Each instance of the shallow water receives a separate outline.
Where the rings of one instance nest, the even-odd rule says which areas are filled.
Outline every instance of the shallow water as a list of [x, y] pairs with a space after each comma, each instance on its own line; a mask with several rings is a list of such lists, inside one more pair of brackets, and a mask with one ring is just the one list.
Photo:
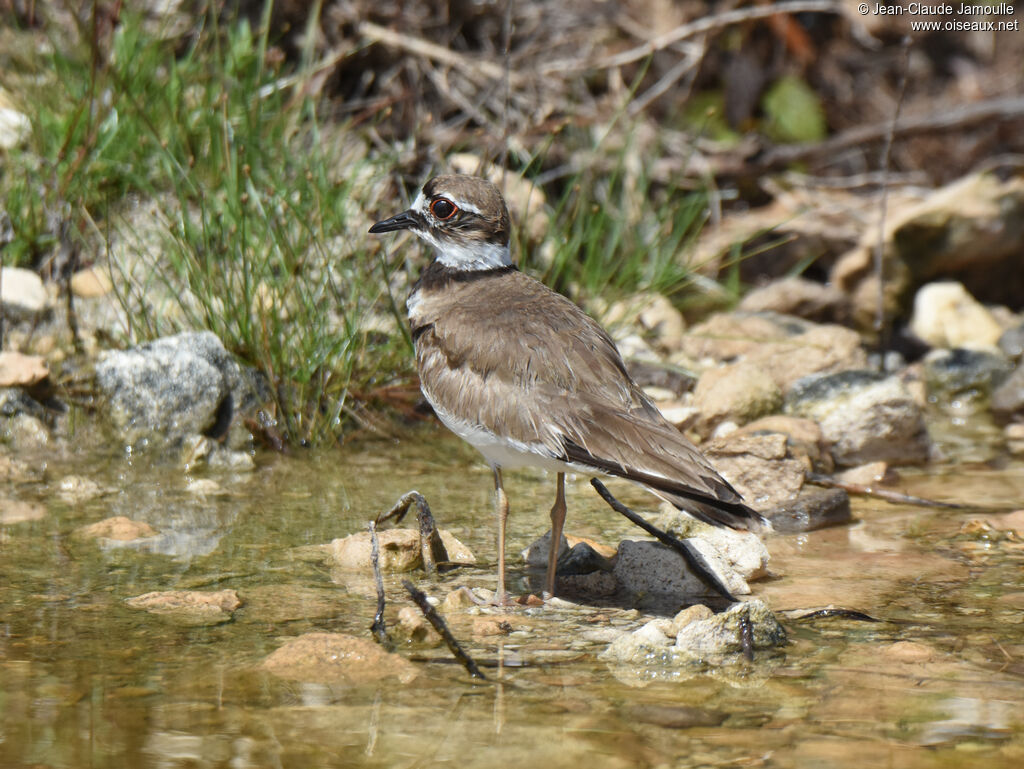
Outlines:
[[[282, 681], [256, 667], [287, 639], [317, 629], [367, 636], [375, 602], [368, 580], [348, 578], [336, 585], [325, 566], [302, 555], [302, 547], [353, 533], [410, 487], [428, 498], [440, 523], [472, 547], [482, 562], [433, 584], [418, 574], [420, 586], [439, 597], [457, 583], [494, 588], [490, 475], [474, 453], [439, 430], [427, 428], [399, 443], [377, 442], [297, 457], [262, 456], [255, 474], [212, 475], [224, 492], [199, 496], [186, 489], [191, 478], [178, 468], [115, 456], [49, 460], [37, 478], [7, 485], [6, 497], [40, 504], [25, 520], [0, 524], [0, 767], [542, 767], [725, 766], [808, 767], [1018, 767], [1024, 764], [1024, 542], [1016, 535], [989, 531], [961, 534], [962, 524], [989, 513], [925, 509], [854, 499], [854, 525], [769, 540], [774, 578], [752, 585], [777, 611], [815, 608], [828, 604], [865, 611], [883, 622], [784, 619], [791, 644], [754, 662], [718, 668], [684, 668], [662, 677], [611, 668], [596, 659], [611, 628], [642, 624], [640, 613], [615, 606], [512, 609], [513, 632], [501, 637], [460, 634], [491, 680], [473, 683], [442, 648], [400, 646], [423, 671], [410, 685], [390, 681], [355, 687]], [[1024, 506], [1024, 464], [999, 469], [951, 467], [904, 473], [899, 489], [910, 493], [1006, 510]], [[190, 628], [125, 606], [124, 599], [147, 591], [181, 589], [236, 589], [245, 603], [228, 623]], [[540, 575], [527, 575], [515, 554], [544, 531], [554, 483], [540, 474], [510, 474], [512, 587], [519, 593], [536, 588]], [[569, 531], [611, 543], [640, 534], [603, 505], [583, 478], [569, 483]], [[141, 546], [102, 547], [71, 535], [76, 528], [117, 514], [150, 523], [161, 532]], [[88, 473], [107, 493], [77, 504], [57, 497], [61, 478]], [[396, 576], [388, 576], [389, 620], [406, 601]], [[625, 502], [652, 509], [641, 491], [614, 486]]]

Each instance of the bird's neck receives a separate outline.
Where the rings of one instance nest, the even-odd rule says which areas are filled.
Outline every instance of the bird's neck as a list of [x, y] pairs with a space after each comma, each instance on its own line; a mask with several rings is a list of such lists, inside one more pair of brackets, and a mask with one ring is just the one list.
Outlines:
[[483, 241], [464, 243], [436, 238], [429, 231], [421, 234], [421, 237], [435, 249], [435, 261], [451, 269], [461, 271], [483, 271], [512, 266], [512, 261], [508, 244]]

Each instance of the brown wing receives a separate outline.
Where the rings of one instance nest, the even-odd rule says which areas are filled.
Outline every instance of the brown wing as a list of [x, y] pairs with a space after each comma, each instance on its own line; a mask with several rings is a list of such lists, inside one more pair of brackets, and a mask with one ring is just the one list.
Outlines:
[[740, 528], [760, 519], [677, 428], [668, 423], [630, 377], [608, 333], [570, 301], [520, 272], [512, 272], [490, 279], [449, 285], [445, 291], [422, 296], [418, 304], [417, 357], [425, 393], [437, 404], [456, 404], [460, 418], [526, 445], [541, 446], [552, 457], [638, 482], [703, 519]]

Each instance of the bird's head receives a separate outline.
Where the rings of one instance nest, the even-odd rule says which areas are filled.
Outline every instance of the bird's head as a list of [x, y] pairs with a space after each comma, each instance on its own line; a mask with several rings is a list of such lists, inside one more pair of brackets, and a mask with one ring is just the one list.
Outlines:
[[409, 209], [373, 225], [368, 232], [376, 234], [408, 229], [435, 248], [437, 261], [450, 268], [467, 271], [492, 269], [510, 265], [509, 234], [510, 229], [508, 209], [497, 187], [486, 179], [465, 175], [443, 175], [429, 179]]

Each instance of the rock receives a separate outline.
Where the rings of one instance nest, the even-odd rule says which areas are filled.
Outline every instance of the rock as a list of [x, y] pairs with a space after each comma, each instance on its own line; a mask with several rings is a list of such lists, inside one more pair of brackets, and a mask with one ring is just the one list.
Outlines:
[[788, 341], [810, 330], [815, 325], [801, 319], [770, 312], [747, 313], [734, 312], [730, 313], [716, 313], [701, 323], [689, 329], [682, 340], [682, 351], [691, 359], [696, 361], [711, 360], [718, 362], [729, 362], [756, 353], [765, 345]]
[[473, 593], [468, 587], [462, 586], [448, 593], [440, 605], [440, 609], [444, 614], [462, 611], [478, 604], [478, 602]]
[[804, 463], [806, 469], [830, 474], [835, 467], [828, 444], [823, 435], [820, 426], [812, 420], [786, 415], [779, 414], [760, 418], [743, 426], [730, 436], [734, 440], [749, 436], [768, 435], [776, 432], [786, 436], [786, 456], [797, 459]]
[[1006, 330], [1000, 337], [997, 344], [1000, 350], [1013, 361], [1019, 361], [1024, 355], [1024, 324], [1020, 324]]
[[997, 422], [1003, 424], [1014, 421], [1024, 421], [1024, 365], [1019, 365], [1008, 378], [992, 391], [991, 404], [992, 412]]
[[440, 641], [440, 637], [418, 609], [411, 606], [404, 606], [398, 611], [397, 624], [399, 632], [413, 642], [422, 643], [436, 643]]
[[[704, 582], [691, 572], [682, 557], [672, 549], [658, 542], [624, 540], [620, 544], [613, 574], [620, 585], [628, 591], [664, 601], [681, 601], [688, 597], [708, 595], [711, 590]], [[731, 593], [743, 595], [750, 593], [750, 588], [739, 574], [731, 570], [723, 560], [713, 554], [705, 559], [708, 567]]]
[[714, 727], [719, 726], [728, 718], [729, 714], [725, 712], [709, 710], [703, 708], [685, 705], [639, 704], [626, 708], [625, 714], [629, 722], [650, 724], [664, 728], [679, 729], [685, 729], [699, 727]]
[[1000, 354], [988, 351], [959, 348], [950, 350], [935, 350], [925, 357], [923, 364], [923, 373], [926, 385], [926, 391], [930, 402], [951, 407], [957, 416], [963, 417], [965, 413], [974, 413], [988, 408], [993, 390], [1008, 378], [1013, 370], [1012, 364]]
[[108, 272], [94, 266], [80, 270], [72, 275], [70, 282], [70, 287], [73, 294], [80, 298], [96, 298], [108, 294], [114, 287]]
[[939, 282], [925, 285], [919, 289], [914, 299], [914, 306], [910, 329], [921, 339], [933, 347], [978, 349], [995, 347], [1002, 334], [1002, 329], [992, 313], [967, 292], [962, 284], [955, 282]]
[[32, 397], [23, 389], [19, 387], [0, 388], [0, 416], [13, 417], [22, 414], [30, 416], [43, 421], [48, 416], [46, 408]]
[[702, 604], [695, 604], [679, 611], [672, 620], [672, 624], [674, 629], [671, 635], [675, 636], [685, 626], [692, 622], [705, 620], [710, 618], [715, 614], [710, 608]]
[[9, 498], [0, 498], [0, 525], [9, 525], [41, 519], [46, 516], [46, 509], [41, 503]]
[[[923, 201], [889, 206], [883, 241], [886, 313], [889, 318], [902, 314], [904, 300], [915, 288], [938, 278], [957, 280], [963, 283], [969, 293], [987, 303], [1014, 305], [1024, 293], [1024, 271], [1018, 270], [1024, 230], [1024, 180], [1013, 176], [1004, 181], [991, 172], [967, 176], [932, 193]], [[873, 257], [878, 235], [876, 227], [864, 227], [861, 243], [838, 260], [830, 274], [830, 281], [853, 298], [855, 325], [868, 331], [874, 322], [878, 286], [873, 267]]]
[[705, 558], [713, 556], [724, 560], [728, 567], [749, 582], [767, 576], [767, 564], [770, 558], [767, 548], [757, 534], [712, 525], [699, 521], [667, 504], [666, 510], [654, 520], [655, 525], [678, 538], [690, 541]]
[[8, 103], [6, 97], [0, 96], [0, 135], [0, 150], [8, 151], [15, 148], [30, 135], [32, 127], [30, 118]]
[[986, 302], [1006, 304], [1019, 297], [1024, 278], [1019, 269], [1021, 249], [1024, 242], [1024, 179], [1014, 176], [1003, 180], [993, 173], [977, 173], [962, 178], [934, 192], [925, 201], [892, 218], [892, 244], [899, 259], [909, 268], [917, 286], [940, 276], [950, 276], [963, 282], [972, 295], [985, 297]]
[[1020, 422], [1006, 425], [1004, 429], [1004, 436], [1006, 443], [1007, 449], [1013, 456], [1024, 456], [1024, 423]]
[[558, 577], [586, 575], [598, 571], [611, 571], [613, 567], [612, 561], [606, 556], [602, 554], [587, 542], [579, 542], [558, 557], [556, 573]]
[[897, 662], [909, 664], [928, 662], [934, 659], [935, 651], [932, 647], [918, 642], [904, 641], [899, 641], [881, 647], [880, 654], [887, 659]]
[[787, 436], [781, 433], [745, 435], [738, 433], [712, 440], [702, 448], [717, 470], [744, 498], [745, 502], [756, 510], [761, 511], [772, 509], [795, 497], [803, 486], [807, 468], [802, 460], [790, 456], [787, 444]]
[[619, 636], [599, 655], [600, 659], [611, 662], [640, 665], [671, 664], [676, 660], [672, 644], [675, 639], [665, 634], [658, 620], [651, 620], [636, 631]]
[[706, 370], [698, 381], [694, 392], [693, 405], [701, 412], [697, 430], [706, 436], [718, 425], [727, 420], [741, 425], [779, 409], [783, 401], [782, 392], [766, 371], [757, 364], [744, 361]]
[[[674, 621], [652, 620], [636, 631], [616, 638], [600, 656], [603, 661], [656, 668], [697, 663], [723, 664], [737, 658], [743, 653], [741, 624], [749, 620], [754, 650], [772, 648], [786, 643], [786, 634], [764, 602], [753, 600], [734, 604], [725, 611], [705, 618], [692, 617], [676, 629]], [[675, 638], [667, 634], [675, 630]]]
[[199, 626], [217, 624], [229, 621], [234, 610], [242, 605], [235, 590], [226, 589], [214, 592], [206, 591], [176, 590], [152, 592], [125, 600], [127, 606], [161, 616], [179, 624], [190, 626]]
[[5, 350], [0, 353], [0, 388], [17, 387], [31, 388], [42, 383], [48, 379], [49, 372], [43, 357], [34, 355], [25, 355], [19, 352]]
[[289, 641], [266, 658], [260, 667], [278, 677], [294, 680], [346, 685], [370, 684], [388, 678], [397, 678], [402, 684], [410, 683], [418, 674], [417, 668], [399, 655], [387, 652], [372, 641], [340, 633], [313, 632], [302, 635]]
[[36, 451], [46, 448], [50, 442], [50, 432], [45, 423], [37, 417], [27, 414], [21, 413], [2, 421], [2, 428], [0, 428], [0, 437], [17, 452], [26, 451]]
[[737, 309], [746, 312], [762, 312], [769, 311], [793, 316], [817, 322], [844, 323], [850, 314], [850, 299], [836, 287], [797, 277], [790, 277], [778, 280], [753, 290], [746, 295], [740, 302]]
[[787, 396], [785, 406], [786, 413], [815, 420], [821, 426], [824, 436], [832, 445], [832, 454], [838, 466], [852, 466], [871, 461], [886, 461], [892, 464], [911, 464], [927, 461], [930, 450], [930, 442], [921, 409], [900, 380], [868, 371], [849, 371], [844, 373], [812, 376], [797, 382]]
[[858, 334], [849, 329], [834, 325], [818, 325], [794, 317], [770, 313], [735, 313], [715, 315], [689, 331], [683, 339], [683, 352], [696, 360], [732, 361], [739, 358], [764, 370], [780, 389], [785, 393], [797, 379], [814, 373], [833, 372], [861, 368], [867, 365], [867, 357]]
[[3, 267], [0, 273], [0, 298], [5, 316], [13, 322], [33, 322], [43, 319], [49, 310], [49, 296], [39, 275], [33, 271], [14, 267]]
[[794, 533], [812, 531], [826, 527], [845, 524], [852, 520], [849, 494], [841, 489], [804, 488], [797, 497], [772, 510], [763, 512], [770, 521], [774, 530], [779, 533]]
[[76, 475], [68, 475], [61, 479], [58, 485], [57, 496], [63, 501], [69, 504], [80, 504], [100, 496], [104, 493], [98, 484], [91, 479]]
[[1016, 533], [1017, 535], [1024, 534], [1024, 509], [1023, 509], [991, 517], [986, 520], [993, 528], [999, 531], [1008, 531]]
[[107, 400], [109, 417], [129, 446], [141, 442], [178, 443], [188, 435], [201, 434], [219, 438], [226, 434], [236, 415], [253, 410], [267, 399], [262, 380], [253, 372], [244, 370], [227, 352], [220, 341], [212, 332], [186, 332], [121, 351], [106, 353], [96, 367], [96, 380], [99, 391]]
[[334, 619], [345, 614], [348, 596], [345, 591], [334, 588], [318, 588], [296, 583], [254, 585], [240, 590], [240, 598], [246, 609], [238, 619], [247, 623], [264, 623], [277, 624], [289, 622], [308, 621], [314, 619]]
[[[377, 531], [379, 550], [379, 565], [382, 571], [404, 572], [423, 567], [418, 531], [410, 529], [390, 529]], [[369, 571], [371, 567], [371, 545], [369, 532], [362, 531], [334, 540], [321, 548], [333, 568], [349, 571]], [[449, 562], [462, 565], [472, 565], [476, 563], [475, 557], [469, 549], [449, 532], [442, 529], [438, 532], [447, 551]]]
[[[528, 547], [521, 552], [521, 556], [526, 564], [534, 568], [546, 568], [550, 546], [551, 530], [549, 529], [546, 533], [537, 539]], [[558, 558], [560, 559], [569, 551], [569, 547], [567, 539], [563, 533], [558, 550]]]
[[696, 377], [677, 366], [660, 361], [632, 360], [625, 361], [629, 374], [641, 388], [656, 387], [672, 393], [675, 398], [680, 398], [692, 390], [696, 382]]
[[743, 653], [741, 622], [750, 622], [754, 650], [766, 649], [784, 645], [787, 640], [785, 631], [777, 621], [774, 615], [763, 601], [752, 600], [734, 604], [725, 611], [706, 619], [688, 623], [679, 630], [675, 645], [676, 652], [696, 660], [714, 659]]
[[86, 539], [105, 539], [124, 542], [156, 536], [159, 532], [147, 523], [134, 521], [124, 516], [115, 516], [80, 528], [75, 531], [75, 536]]
[[624, 324], [631, 329], [639, 328], [654, 345], [664, 352], [674, 352], [680, 349], [686, 325], [683, 316], [667, 298], [660, 294], [649, 292], [635, 295], [615, 303], [604, 312], [600, 313], [604, 322], [610, 326]]
[[840, 482], [866, 486], [890, 485], [896, 482], [899, 476], [897, 471], [889, 467], [887, 462], [872, 462], [850, 468], [839, 473], [835, 477]]

